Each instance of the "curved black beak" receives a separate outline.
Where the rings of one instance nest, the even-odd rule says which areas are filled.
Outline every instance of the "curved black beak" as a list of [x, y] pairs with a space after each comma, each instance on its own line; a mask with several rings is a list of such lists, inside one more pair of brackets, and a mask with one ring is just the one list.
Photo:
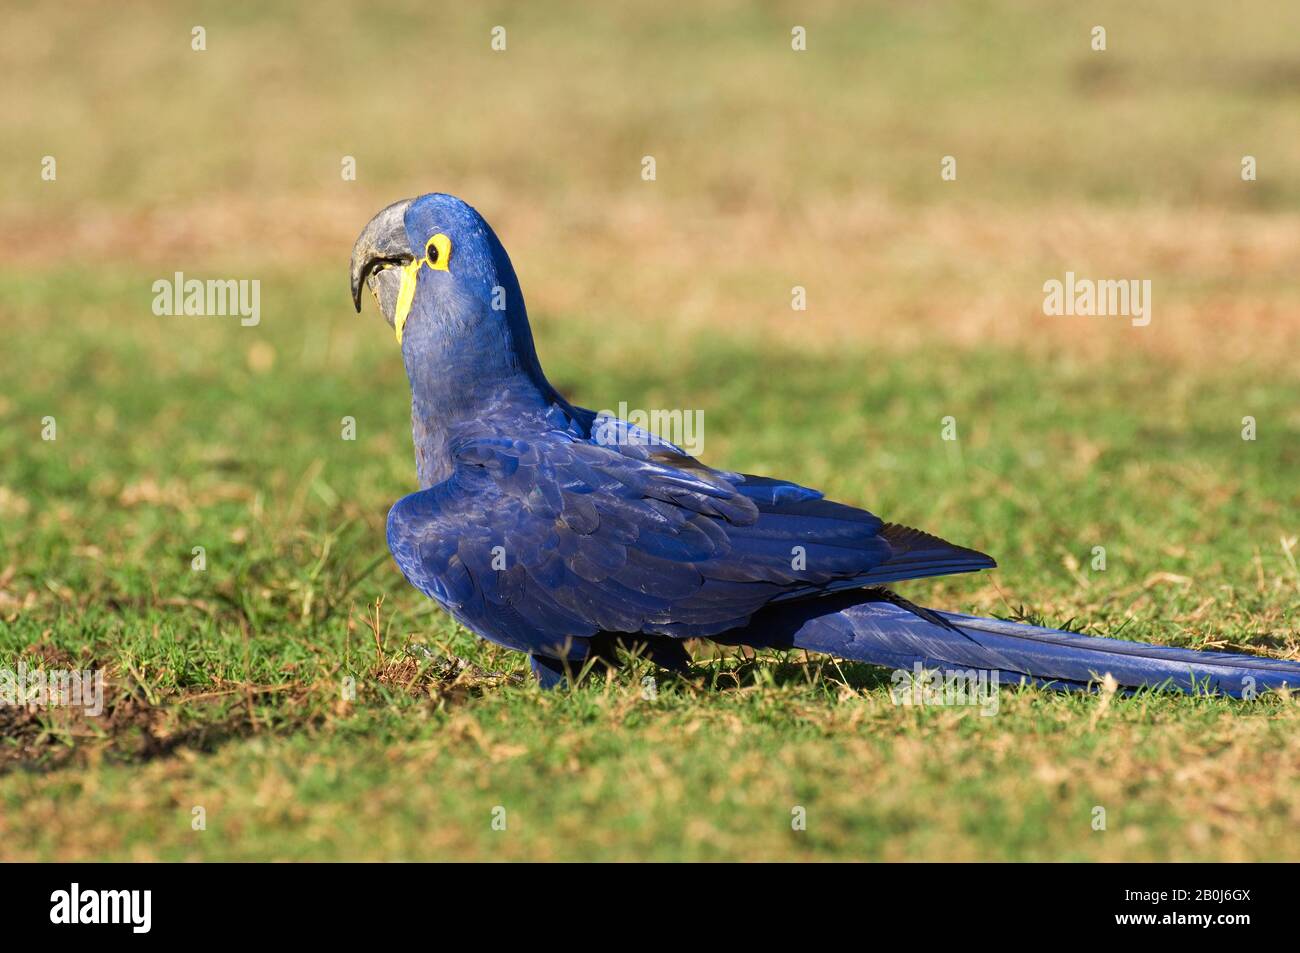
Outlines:
[[350, 265], [350, 289], [355, 308], [360, 314], [362, 286], [368, 285], [374, 294], [381, 311], [390, 324], [394, 322], [393, 311], [400, 280], [396, 269], [411, 262], [414, 256], [409, 246], [403, 216], [413, 200], [408, 199], [391, 204], [379, 212], [368, 222], [354, 244]]

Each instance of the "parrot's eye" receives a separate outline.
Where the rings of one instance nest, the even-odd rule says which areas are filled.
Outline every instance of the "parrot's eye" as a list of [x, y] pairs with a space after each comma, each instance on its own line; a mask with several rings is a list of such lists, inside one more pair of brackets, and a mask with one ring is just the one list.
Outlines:
[[451, 251], [451, 242], [448, 236], [442, 233], [438, 233], [431, 237], [426, 244], [426, 261], [429, 267], [438, 270], [448, 270], [448, 261]]

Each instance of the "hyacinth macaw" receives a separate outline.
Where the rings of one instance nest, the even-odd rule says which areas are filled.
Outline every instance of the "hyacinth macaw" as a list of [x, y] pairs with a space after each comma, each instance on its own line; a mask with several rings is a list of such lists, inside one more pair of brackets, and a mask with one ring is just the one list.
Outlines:
[[511, 261], [493, 230], [474, 208], [448, 194], [429, 194], [385, 207], [366, 225], [353, 247], [350, 271], [352, 299], [359, 312], [365, 286], [396, 333], [412, 393], [412, 427], [420, 489], [393, 505], [387, 523], [387, 543], [405, 578], [478, 636], [530, 655], [532, 670], [543, 686], [557, 686], [589, 658], [611, 660], [618, 644], [639, 648], [660, 666], [681, 671], [690, 661], [682, 640], [701, 637], [728, 645], [805, 650], [907, 670], [985, 670], [1007, 680], [1081, 689], [1109, 674], [1123, 686], [1165, 686], [1238, 695], [1300, 683], [1300, 663], [1135, 643], [920, 608], [881, 587], [888, 582], [994, 568], [991, 557], [825, 498], [819, 491], [782, 480], [711, 469], [668, 442], [619, 419], [571, 405], [547, 381], [536, 353], [522, 294]]

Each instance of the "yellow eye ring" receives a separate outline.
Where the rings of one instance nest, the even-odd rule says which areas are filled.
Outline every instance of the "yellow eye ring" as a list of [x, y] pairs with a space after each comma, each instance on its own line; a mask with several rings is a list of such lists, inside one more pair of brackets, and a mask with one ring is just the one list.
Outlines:
[[447, 271], [451, 250], [451, 242], [449, 237], [441, 232], [430, 237], [426, 244], [425, 257], [425, 262], [431, 269]]
[[427, 239], [424, 258], [414, 260], [402, 268], [402, 279], [394, 314], [394, 331], [399, 345], [402, 340], [404, 326], [412, 306], [417, 284], [418, 273], [421, 266], [426, 266], [434, 270], [448, 271], [449, 259], [451, 255], [451, 240], [445, 233], [438, 233]]

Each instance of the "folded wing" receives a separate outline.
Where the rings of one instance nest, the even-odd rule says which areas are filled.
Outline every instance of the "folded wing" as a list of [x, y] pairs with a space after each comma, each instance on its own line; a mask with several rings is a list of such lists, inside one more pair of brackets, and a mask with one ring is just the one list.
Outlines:
[[884, 522], [869, 512], [826, 500], [815, 490], [778, 480], [713, 470], [667, 444], [603, 444], [556, 432], [527, 442], [491, 436], [465, 440], [454, 448], [456, 467], [448, 481], [398, 501], [389, 516], [389, 545], [406, 578], [484, 636], [522, 651], [575, 659], [586, 655], [586, 639], [600, 631], [691, 637], [711, 636], [745, 624], [756, 611], [772, 601], [808, 598], [839, 589], [992, 566], [992, 559], [920, 532]]

